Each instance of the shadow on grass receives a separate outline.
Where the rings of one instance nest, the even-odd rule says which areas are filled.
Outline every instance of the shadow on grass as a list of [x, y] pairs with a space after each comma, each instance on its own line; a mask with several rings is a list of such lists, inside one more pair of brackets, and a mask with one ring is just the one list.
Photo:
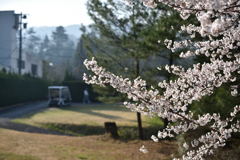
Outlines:
[[46, 129], [38, 127], [33, 126], [26, 124], [12, 122], [8, 120], [1, 120], [0, 123], [0, 128], [2, 128], [12, 130], [23, 132], [34, 133], [46, 134], [61, 135], [66, 135], [60, 132], [54, 131], [53, 131]]
[[59, 132], [64, 134], [68, 134], [74, 136], [82, 136], [99, 135], [104, 134], [105, 132], [104, 128], [100, 126], [81, 125], [71, 124], [53, 123], [52, 123], [41, 123], [40, 125], [45, 128], [48, 129]]
[[84, 109], [88, 109], [90, 108], [96, 110], [100, 110], [105, 111], [103, 110], [114, 111], [124, 111], [129, 112], [130, 110], [123, 106], [125, 105], [121, 104], [113, 104], [97, 103], [86, 104], [80, 103], [74, 103], [70, 106], [67, 106], [62, 108], [71, 109], [69, 110], [73, 109], [75, 112], [75, 108], [79, 109], [80, 110]]
[[125, 112], [129, 112], [131, 111], [122, 105], [114, 104], [111, 105], [109, 104], [75, 104], [71, 106], [61, 107], [62, 110], [64, 110], [78, 112], [85, 112], [90, 110], [93, 111], [91, 110], [100, 111], [118, 111]]
[[[105, 128], [102, 126], [81, 125], [72, 124], [52, 123], [43, 123], [39, 125], [41, 125], [45, 128], [65, 134], [75, 136], [86, 136], [97, 135], [101, 135], [105, 134]], [[137, 127], [129, 126], [122, 126], [118, 127], [119, 140], [127, 141], [130, 140], [134, 140], [138, 139], [138, 129]], [[154, 134], [156, 135], [159, 129], [159, 127], [145, 127], [144, 130], [144, 135], [145, 139], [149, 140], [152, 135]]]
[[124, 119], [122, 117], [118, 116], [111, 115], [97, 112], [95, 112], [91, 110], [81, 110], [83, 111], [78, 111], [85, 114], [89, 114], [95, 116], [105, 118], [114, 120], [119, 119]]
[[[2, 122], [0, 123], [0, 127], [3, 128], [17, 131], [33, 133], [48, 134], [58, 135], [79, 136], [103, 135], [105, 134], [105, 128], [102, 126], [82, 125], [71, 124], [53, 123], [40, 123], [41, 128], [33, 126], [26, 124], [17, 123], [9, 121], [5, 121], [7, 122]], [[119, 127], [118, 128], [119, 140], [125, 141], [138, 139], [138, 128], [133, 126], [121, 126]], [[144, 139], [150, 140], [151, 135], [155, 134], [156, 136], [158, 129], [159, 131], [159, 127], [145, 127], [144, 130]]]
[[[139, 139], [138, 128], [138, 127], [121, 126], [120, 128], [119, 126], [118, 132], [121, 140], [126, 141], [130, 140], [134, 140]], [[150, 126], [152, 127], [144, 127], [143, 130], [143, 135], [144, 140], [150, 140], [152, 135], [156, 135], [158, 132], [160, 128], [158, 127]]]
[[117, 119], [121, 118], [122, 120], [122, 117], [110, 115], [102, 113], [98, 113], [98, 111], [104, 111], [115, 112], [113, 111], [120, 112], [129, 112], [131, 111], [122, 105], [120, 104], [89, 104], [75, 103], [71, 106], [55, 107], [57, 106], [45, 108], [37, 112], [32, 112], [24, 115], [24, 118], [30, 118], [36, 114], [43, 113], [48, 111], [48, 109], [55, 109], [53, 108], [59, 109], [65, 111], [77, 112], [81, 113], [88, 114], [96, 116], [98, 116], [111, 119]]
[[[91, 115], [96, 116], [113, 120], [124, 119], [123, 117], [114, 115], [107, 114], [103, 113], [99, 113], [98, 111], [120, 112], [129, 112], [131, 111], [121, 105], [117, 105], [99, 104], [78, 104], [80, 105], [76, 105], [68, 107], [61, 107], [60, 109], [65, 111], [69, 111], [82, 113]], [[133, 122], [135, 122], [135, 120], [130, 120]]]

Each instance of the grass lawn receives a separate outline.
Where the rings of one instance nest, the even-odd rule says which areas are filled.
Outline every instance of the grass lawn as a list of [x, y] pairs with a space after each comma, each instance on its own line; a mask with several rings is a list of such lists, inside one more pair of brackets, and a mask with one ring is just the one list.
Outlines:
[[[147, 160], [145, 159], [154, 160], [167, 160], [172, 157], [172, 153], [176, 150], [176, 146], [174, 142], [164, 141], [160, 143], [155, 143], [151, 141], [143, 141], [135, 140], [126, 142], [118, 140], [114, 140], [103, 136], [86, 136], [82, 137], [64, 136], [53, 135], [39, 134], [0, 129], [0, 159], [3, 160]], [[149, 153], [145, 154], [141, 153], [138, 149], [144, 144], [148, 149]]]
[[49, 108], [38, 113], [29, 115], [23, 118], [17, 119], [17, 121], [26, 123], [30, 124], [45, 123], [59, 123], [80, 124], [85, 124], [90, 125], [101, 126], [103, 125], [105, 121], [117, 121], [119, 125], [130, 126], [136, 125], [136, 120], [135, 113], [134, 113], [130, 111], [126, 108], [120, 105], [89, 105], [83, 104], [85, 105], [74, 105], [70, 107], [54, 108]]
[[[150, 140], [141, 141], [137, 139], [137, 129], [136, 114], [121, 106], [117, 105], [76, 105], [71, 107], [57, 108], [50, 108], [46, 109], [41, 112], [29, 115], [25, 117], [13, 120], [15, 122], [51, 129], [77, 136], [68, 136], [45, 134], [22, 132], [4, 129], [0, 129], [0, 160], [147, 160], [166, 160], [171, 159], [177, 155], [178, 146], [176, 141], [160, 141], [159, 143], [155, 143]], [[234, 139], [230, 146], [231, 147], [220, 148], [216, 155], [212, 156], [212, 160], [223, 160], [228, 159], [235, 160], [239, 160], [239, 140]], [[142, 115], [145, 134], [146, 135], [156, 134], [156, 130], [163, 124], [158, 118], [148, 118]], [[113, 121], [117, 123], [119, 130], [120, 139], [113, 139], [104, 134], [104, 129], [103, 124], [107, 121]], [[149, 153], [145, 154], [139, 152], [139, 148], [144, 144], [149, 151]]]
[[32, 156], [26, 155], [20, 155], [12, 153], [1, 153], [0, 151], [0, 160], [38, 160], [40, 159]]
[[[132, 139], [137, 137], [137, 128], [136, 113], [132, 112], [126, 108], [120, 105], [75, 105], [75, 106], [60, 108], [49, 108], [38, 113], [29, 115], [25, 117], [13, 120], [16, 122], [28, 124], [31, 125], [50, 129], [73, 135], [83, 136], [90, 135], [97, 135], [105, 133], [104, 126], [104, 122], [116, 122], [119, 129], [119, 133], [123, 138]], [[161, 127], [162, 123], [159, 119], [146, 117], [147, 116], [142, 116], [143, 127], [147, 129], [143, 130], [149, 135], [147, 138], [151, 138], [149, 134], [156, 134], [158, 129]], [[152, 132], [154, 133], [147, 133]]]
[[[137, 139], [137, 129], [136, 114], [121, 106], [117, 105], [75, 105], [75, 106], [60, 108], [50, 108], [46, 109], [41, 112], [29, 115], [25, 117], [13, 120], [15, 122], [51, 129], [77, 136], [68, 136], [44, 134], [22, 132], [4, 129], [0, 129], [0, 160], [49, 160], [147, 160], [165, 160], [173, 158], [173, 154], [176, 153], [177, 147], [176, 142], [172, 141], [162, 141], [159, 143], [155, 143], [150, 140], [141, 141]], [[119, 129], [119, 134], [121, 138], [116, 140], [109, 137], [108, 135], [104, 135], [104, 122], [115, 121]], [[150, 119], [144, 116], [143, 117], [143, 123], [145, 134], [147, 134], [149, 130], [153, 132], [152, 128], [155, 128], [155, 135], [156, 133], [156, 124], [159, 128], [162, 122], [156, 119]], [[144, 144], [150, 152], [146, 154], [139, 152], [139, 148]]]

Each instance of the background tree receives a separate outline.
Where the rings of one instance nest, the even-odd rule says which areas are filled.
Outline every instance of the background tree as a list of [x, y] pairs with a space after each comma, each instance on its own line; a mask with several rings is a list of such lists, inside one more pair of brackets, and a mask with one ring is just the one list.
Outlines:
[[65, 78], [65, 73], [69, 72], [73, 72], [70, 70], [72, 69], [71, 65], [75, 51], [75, 45], [73, 41], [69, 39], [69, 35], [65, 31], [64, 27], [60, 26], [58, 26], [52, 33], [51, 38], [47, 37], [46, 35], [44, 39], [40, 46], [41, 56], [44, 61], [44, 70], [46, 74], [45, 77], [49, 77], [46, 79], [49, 79], [57, 81], [61, 81]]
[[[156, 67], [167, 64], [171, 65], [174, 64], [188, 64], [176, 59], [176, 56], [162, 44], [164, 44], [164, 39], [177, 40], [184, 37], [179, 32], [181, 25], [185, 23], [176, 12], [163, 5], [159, 5], [157, 10], [146, 9], [142, 3], [138, 1], [134, 1], [134, 3], [131, 7], [122, 1], [115, 1], [109, 0], [106, 2], [98, 0], [90, 0], [88, 3], [88, 8], [89, 14], [95, 23], [90, 28], [90, 32], [85, 32], [82, 37], [83, 38], [89, 55], [95, 57], [102, 66], [107, 67], [110, 71], [115, 72], [124, 76], [128, 76], [132, 79], [140, 76], [149, 81], [152, 85], [156, 86], [158, 80], [169, 79], [172, 77], [168, 73], [156, 70]], [[119, 97], [117, 93], [113, 91], [111, 87], [106, 88], [94, 87], [96, 92], [101, 92], [102, 97], [100, 97], [101, 100], [107, 99], [113, 100], [109, 97]], [[140, 115], [138, 114], [139, 124], [141, 120]], [[121, 97], [116, 100], [123, 100]], [[165, 120], [165, 125], [168, 123]]]
[[[127, 68], [131, 78], [135, 78], [140, 76], [141, 72], [141, 64], [140, 60], [145, 58], [150, 55], [142, 51], [140, 44], [142, 40], [140, 36], [141, 32], [145, 26], [145, 25], [152, 24], [152, 20], [159, 15], [150, 10], [146, 12], [143, 8], [144, 7], [141, 3], [137, 2], [132, 7], [127, 5], [123, 2], [119, 1], [115, 1], [109, 0], [105, 3], [99, 0], [91, 0], [87, 3], [89, 14], [95, 23], [95, 27], [97, 28], [100, 33], [102, 41], [105, 41], [108, 46], [104, 45], [107, 49], [102, 50], [109, 52], [111, 49], [111, 53], [116, 52], [113, 54], [107, 55], [108, 60], [110, 57], [112, 62], [117, 62], [121, 69], [119, 73]], [[140, 139], [143, 139], [143, 134], [141, 120], [141, 116], [138, 111], [137, 115], [139, 134]], [[102, 61], [109, 62], [105, 56], [98, 54], [97, 58], [101, 57]], [[122, 63], [124, 63], [126, 67], [123, 67]]]
[[40, 57], [44, 59], [45, 59], [45, 56], [48, 55], [49, 55], [49, 51], [50, 47], [51, 44], [48, 36], [46, 34], [40, 46]]
[[[72, 67], [71, 72], [72, 70], [72, 75], [77, 79], [82, 81], [83, 73], [87, 72], [86, 71], [86, 69], [83, 64], [84, 61], [87, 57], [86, 48], [84, 46], [84, 40], [81, 35], [81, 38], [80, 36], [79, 40], [77, 44], [76, 51], [73, 57], [72, 62]], [[85, 26], [81, 26], [81, 29], [84, 33], [85, 27]]]
[[52, 32], [52, 41], [50, 49], [51, 53], [51, 56], [54, 57], [52, 60], [58, 63], [63, 63], [70, 59], [75, 51], [74, 45], [73, 41], [70, 40], [68, 35], [67, 35], [65, 30], [63, 26], [58, 26], [55, 31]]
[[24, 36], [25, 39], [23, 49], [24, 52], [31, 55], [39, 56], [40, 52], [40, 48], [41, 42], [42, 41], [40, 37], [36, 35], [36, 31], [35, 33], [34, 28], [29, 28], [31, 29], [28, 29]]

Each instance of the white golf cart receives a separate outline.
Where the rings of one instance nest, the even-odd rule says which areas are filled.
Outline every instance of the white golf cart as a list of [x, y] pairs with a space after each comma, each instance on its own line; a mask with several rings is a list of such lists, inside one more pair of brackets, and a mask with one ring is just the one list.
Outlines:
[[48, 89], [48, 95], [49, 99], [48, 104], [49, 107], [53, 106], [57, 106], [61, 107], [62, 106], [71, 105], [71, 95], [68, 87], [66, 86], [49, 86]]

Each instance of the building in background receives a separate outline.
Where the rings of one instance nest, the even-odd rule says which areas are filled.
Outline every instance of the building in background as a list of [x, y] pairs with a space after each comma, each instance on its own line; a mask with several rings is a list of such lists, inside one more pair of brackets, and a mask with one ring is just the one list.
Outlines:
[[[17, 25], [16, 27], [17, 15], [13, 12], [15, 11], [0, 11], [0, 61], [1, 67], [4, 67], [7, 71], [14, 72], [14, 69], [17, 68], [17, 64], [14, 64], [18, 57], [12, 57], [18, 53], [17, 38]], [[15, 72], [17, 72], [17, 70], [16, 70]]]
[[[0, 69], [4, 68], [7, 72], [11, 72], [18, 73], [19, 65], [19, 51], [18, 38], [17, 33], [18, 35], [19, 21], [19, 14], [14, 13], [14, 11], [0, 11]], [[33, 55], [27, 54], [23, 52], [22, 55], [21, 70], [22, 74], [30, 74], [33, 76], [38, 77], [42, 77], [42, 61]]]

